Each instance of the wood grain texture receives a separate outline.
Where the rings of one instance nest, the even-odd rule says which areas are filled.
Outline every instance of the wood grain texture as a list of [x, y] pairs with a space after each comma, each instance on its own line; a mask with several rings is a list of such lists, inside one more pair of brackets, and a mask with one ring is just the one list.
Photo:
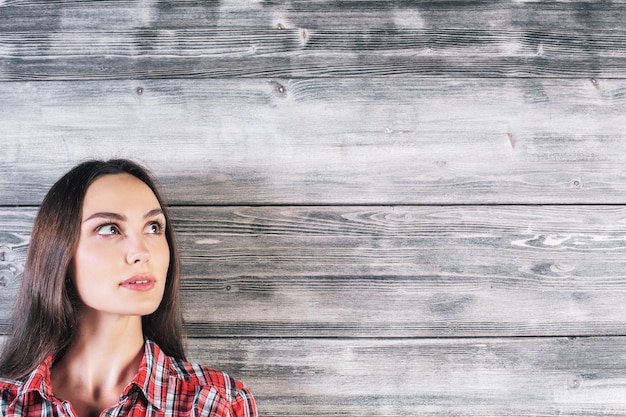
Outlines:
[[[193, 337], [426, 337], [449, 336], [578, 336], [622, 334], [625, 323], [626, 261], [619, 255], [626, 252], [625, 234], [626, 210], [622, 207], [478, 207], [178, 207], [173, 210], [183, 257], [183, 296], [189, 332]], [[5, 208], [0, 213], [2, 235], [0, 271], [16, 279], [22, 268], [33, 210], [16, 212]], [[1, 325], [6, 326], [18, 279], [7, 280], [1, 292]]]
[[217, 29], [153, 29], [86, 31], [58, 31], [4, 32], [0, 33], [0, 81], [25, 80], [65, 80], [140, 79], [263, 77], [367, 77], [428, 76], [463, 78], [472, 77], [571, 77], [622, 78], [626, 77], [626, 32], [622, 30], [579, 30], [575, 31], [455, 29], [360, 29], [348, 30], [316, 29], [248, 29], [221, 27]]
[[350, 0], [312, 1], [308, 0], [259, 2], [242, 0], [216, 1], [108, 1], [104, 0], [86, 1], [5, 0], [0, 6], [0, 29], [17, 31], [50, 30], [86, 30], [103, 24], [120, 29], [154, 28], [166, 29], [219, 27], [337, 29], [386, 28], [439, 29], [443, 27], [465, 29], [523, 29], [552, 30], [556, 27], [569, 30], [592, 29], [623, 29], [624, 2], [612, 0], [609, 4], [591, 0], [581, 1], [541, 1], [537, 2], [456, 0], [446, 2], [431, 0], [417, 2], [405, 1], [356, 1]]
[[37, 205], [50, 185], [77, 161], [91, 157], [132, 157], [148, 165], [163, 182], [168, 200], [176, 205], [219, 204], [499, 204], [626, 203], [626, 140], [623, 123], [626, 105], [624, 80], [586, 79], [566, 80], [432, 79], [427, 82], [411, 79], [338, 79], [332, 80], [304, 79], [125, 81], [68, 83], [62, 82], [28, 82], [0, 83], [0, 131], [4, 132], [0, 162], [0, 205]]
[[260, 414], [266, 416], [560, 416], [620, 416], [626, 407], [624, 376], [625, 342], [624, 338], [545, 338], [524, 339], [352, 340], [303, 339], [191, 340], [190, 351], [194, 360], [219, 366], [242, 378], [257, 396]]

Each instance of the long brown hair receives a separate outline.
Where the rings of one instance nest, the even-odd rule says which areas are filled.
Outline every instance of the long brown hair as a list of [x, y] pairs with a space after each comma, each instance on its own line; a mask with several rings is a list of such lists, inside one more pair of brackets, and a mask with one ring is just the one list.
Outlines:
[[10, 378], [24, 377], [40, 364], [48, 355], [62, 353], [71, 342], [78, 323], [78, 311], [81, 304], [70, 275], [71, 265], [79, 239], [83, 200], [88, 187], [100, 176], [126, 173], [134, 176], [146, 184], [154, 193], [164, 213], [166, 220], [166, 236], [170, 252], [170, 260], [163, 299], [155, 312], [142, 318], [144, 337], [154, 340], [166, 354], [185, 360], [183, 319], [179, 296], [180, 270], [180, 261], [170, 216], [152, 176], [146, 169], [131, 161], [122, 159], [105, 161], [92, 160], [77, 165], [54, 184], [45, 197], [35, 220], [10, 332], [0, 359], [0, 375]]

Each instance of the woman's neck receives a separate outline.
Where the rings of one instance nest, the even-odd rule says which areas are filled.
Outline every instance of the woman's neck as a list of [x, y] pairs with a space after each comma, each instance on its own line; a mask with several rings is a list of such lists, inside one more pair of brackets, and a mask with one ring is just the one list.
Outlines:
[[109, 316], [86, 311], [81, 317], [78, 330], [72, 342], [63, 356], [53, 367], [51, 372], [54, 396], [71, 402], [78, 416], [98, 414], [104, 409], [115, 405], [119, 400], [119, 396], [138, 371], [143, 354], [144, 343], [140, 316]]

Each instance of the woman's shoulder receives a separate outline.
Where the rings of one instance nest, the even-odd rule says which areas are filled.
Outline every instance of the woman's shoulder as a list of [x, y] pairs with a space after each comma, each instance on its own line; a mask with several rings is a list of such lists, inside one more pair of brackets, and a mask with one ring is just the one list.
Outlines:
[[20, 379], [12, 379], [0, 377], [0, 416], [4, 416], [6, 413], [6, 409], [18, 396], [21, 391], [24, 391], [24, 380]]
[[170, 375], [174, 376], [181, 381], [201, 387], [211, 387], [225, 394], [229, 397], [234, 397], [241, 391], [246, 388], [242, 382], [232, 377], [226, 372], [219, 370], [200, 364], [169, 357], [169, 361]]
[[231, 415], [238, 416], [256, 416], [256, 406], [254, 398], [248, 388], [240, 381], [232, 377], [228, 373], [211, 367], [165, 355], [156, 345], [151, 345], [148, 350], [154, 349], [157, 366], [153, 368], [152, 377], [160, 372], [154, 372], [160, 367], [163, 371], [163, 377], [167, 377], [168, 381], [162, 381], [161, 384], [166, 384], [169, 390], [174, 390], [179, 395], [184, 397], [191, 396], [202, 402], [214, 404], [216, 406], [220, 403], [232, 411]]
[[0, 376], [0, 393], [15, 392], [20, 388], [24, 381], [5, 378], [4, 378]]

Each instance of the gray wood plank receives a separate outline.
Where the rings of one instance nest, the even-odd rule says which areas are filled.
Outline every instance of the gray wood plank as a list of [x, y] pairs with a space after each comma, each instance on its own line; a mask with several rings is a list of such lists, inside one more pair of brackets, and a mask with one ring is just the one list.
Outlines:
[[[177, 209], [177, 221], [187, 261], [185, 266], [189, 328], [197, 336], [244, 334], [263, 336], [316, 335], [377, 337], [381, 336], [492, 335], [526, 335], [619, 334], [623, 331], [624, 263], [616, 254], [624, 251], [622, 227], [625, 212], [617, 207], [498, 207], [296, 208], [223, 208], [209, 213], [202, 209]], [[206, 304], [217, 314], [239, 300], [241, 304], [237, 311], [207, 322]]]
[[[314, 336], [337, 337], [533, 336], [622, 334], [625, 324], [626, 268], [624, 236], [626, 208], [594, 206], [518, 207], [462, 207], [174, 207], [174, 215], [182, 249], [184, 269], [183, 293], [189, 332], [193, 337], [265, 337]], [[0, 235], [1, 269], [8, 278], [0, 289], [0, 328], [5, 331], [23, 263], [34, 209], [16, 211], [6, 208], [0, 211]]]
[[434, 76], [459, 78], [476, 77], [568, 77], [625, 78], [626, 71], [626, 32], [622, 30], [556, 30], [416, 29], [356, 29], [352, 30], [312, 29], [255, 29], [220, 27], [216, 29], [162, 29], [110, 30], [6, 32], [0, 33], [0, 81], [33, 80], [172, 79], [187, 78], [191, 79], [245, 77], [360, 77]]
[[84, 158], [133, 157], [151, 167], [163, 181], [169, 201], [176, 204], [495, 204], [626, 203], [626, 179], [623, 168], [626, 161], [625, 99], [626, 83], [621, 80], [589, 79], [566, 80], [438, 79], [371, 79], [306, 79], [126, 81], [70, 83], [58, 82], [28, 82], [0, 83], [0, 156], [0, 205], [37, 205], [50, 185], [71, 166]]
[[230, 340], [190, 340], [191, 355], [195, 360], [228, 370], [246, 382], [257, 396], [260, 414], [266, 416], [514, 416], [623, 416], [626, 412], [626, 387], [624, 381], [626, 350], [626, 341], [621, 338], [576, 338], [393, 340], [256, 339]]
[[151, 28], [160, 29], [223, 27], [337, 29], [388, 28], [438, 29], [443, 28], [483, 29], [518, 29], [531, 27], [538, 30], [569, 29], [623, 29], [623, 17], [626, 10], [623, 2], [569, 1], [520, 2], [514, 1], [445, 1], [434, 0], [417, 2], [403, 1], [314, 1], [306, 0], [294, 1], [254, 2], [242, 0], [225, 2], [173, 1], [145, 2], [123, 1], [54, 1], [8, 0], [0, 4], [0, 30], [15, 31], [30, 31], [44, 29], [51, 31], [91, 29], [104, 21], [108, 26], [123, 29]]

